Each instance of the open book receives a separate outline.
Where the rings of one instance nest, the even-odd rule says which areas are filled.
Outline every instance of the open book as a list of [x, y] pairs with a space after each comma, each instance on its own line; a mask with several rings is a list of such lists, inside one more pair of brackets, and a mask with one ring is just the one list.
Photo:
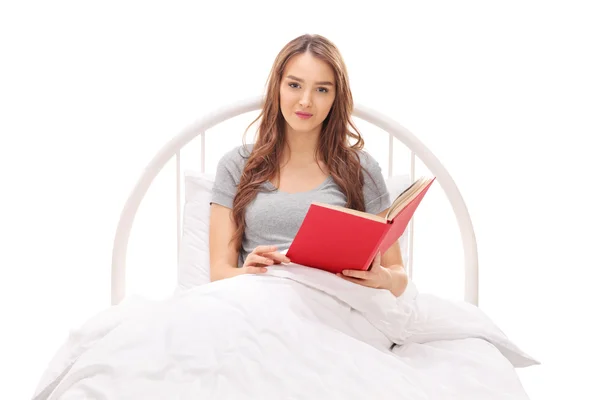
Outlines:
[[417, 208], [434, 181], [436, 177], [421, 177], [400, 194], [392, 203], [384, 217], [342, 207], [316, 202], [312, 203], [286, 255], [291, 262], [336, 273], [346, 269], [368, 270], [378, 252], [385, 253], [393, 243], [397, 241], [405, 231]]

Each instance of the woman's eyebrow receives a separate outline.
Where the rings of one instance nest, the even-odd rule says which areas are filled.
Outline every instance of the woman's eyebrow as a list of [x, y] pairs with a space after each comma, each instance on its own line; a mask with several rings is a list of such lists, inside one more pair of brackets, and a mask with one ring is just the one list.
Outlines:
[[[304, 81], [303, 79], [296, 77], [292, 75], [288, 75], [287, 78], [298, 81], [303, 83]], [[317, 85], [326, 85], [333, 86], [333, 83], [332, 83], [328, 81], [319, 81], [321, 82], [316, 82]]]

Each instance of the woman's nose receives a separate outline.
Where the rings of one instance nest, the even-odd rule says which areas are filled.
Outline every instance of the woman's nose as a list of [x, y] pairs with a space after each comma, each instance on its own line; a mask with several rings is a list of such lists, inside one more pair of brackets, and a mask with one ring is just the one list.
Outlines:
[[305, 91], [300, 101], [300, 105], [303, 107], [309, 107], [311, 104], [311, 96], [309, 91]]

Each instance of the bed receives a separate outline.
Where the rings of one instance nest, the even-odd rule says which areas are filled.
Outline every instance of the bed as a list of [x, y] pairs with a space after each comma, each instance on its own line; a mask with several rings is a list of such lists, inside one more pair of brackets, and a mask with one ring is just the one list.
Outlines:
[[[393, 119], [361, 104], [355, 106], [354, 117], [376, 126], [388, 134], [388, 186], [392, 197], [413, 181], [416, 157], [435, 175], [454, 212], [461, 236], [464, 256], [464, 300], [458, 301], [420, 292], [412, 280], [404, 294], [396, 299], [389, 292], [358, 286], [326, 272], [298, 265], [274, 266], [264, 275], [246, 275], [211, 283], [208, 278], [208, 201], [215, 176], [204, 170], [207, 153], [205, 137], [210, 129], [228, 120], [260, 109], [263, 100], [259, 96], [214, 109], [165, 144], [147, 165], [124, 206], [114, 238], [111, 291], [111, 306], [71, 332], [49, 363], [33, 394], [33, 400], [105, 399], [447, 399], [528, 399], [515, 370], [539, 363], [511, 341], [478, 306], [478, 262], [476, 241], [468, 210], [457, 187], [447, 170], [419, 139]], [[129, 238], [137, 210], [156, 176], [171, 159], [176, 165], [176, 202], [173, 212], [177, 219], [177, 285], [168, 299], [152, 300], [126, 297], [125, 273]], [[201, 141], [200, 170], [181, 172], [181, 150], [197, 138]], [[411, 168], [409, 174], [393, 175], [394, 141], [399, 141], [410, 150]], [[409, 275], [413, 274], [413, 223], [400, 240]]]

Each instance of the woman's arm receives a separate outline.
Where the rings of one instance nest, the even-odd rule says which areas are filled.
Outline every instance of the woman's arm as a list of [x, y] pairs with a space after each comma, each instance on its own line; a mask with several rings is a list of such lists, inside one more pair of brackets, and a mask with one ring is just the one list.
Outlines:
[[381, 258], [381, 267], [386, 268], [390, 274], [390, 281], [388, 289], [397, 297], [403, 294], [408, 284], [408, 277], [406, 273], [402, 259], [401, 251], [399, 243], [396, 241], [383, 255]]
[[382, 258], [381, 265], [388, 268], [392, 270], [403, 269], [404, 267], [400, 246], [397, 241], [383, 254]]
[[[408, 283], [408, 279], [404, 265], [400, 246], [397, 240], [383, 255], [381, 261], [381, 265], [390, 271], [391, 279], [391, 286], [389, 289], [396, 297], [400, 296], [405, 290]], [[381, 217], [385, 218], [387, 211], [386, 209], [385, 211], [379, 214]]]
[[211, 281], [218, 280], [234, 276], [241, 272], [237, 269], [239, 253], [232, 242], [230, 243], [235, 231], [235, 224], [232, 217], [232, 209], [213, 203], [210, 208], [209, 233], [210, 274]]
[[269, 245], [257, 246], [246, 258], [242, 267], [238, 268], [239, 251], [235, 247], [231, 240], [235, 232], [235, 224], [232, 217], [232, 209], [213, 203], [211, 207], [209, 234], [210, 274], [211, 281], [218, 280], [235, 276], [242, 274], [249, 274], [263, 273], [267, 271], [266, 267], [272, 265], [291, 262], [286, 256], [277, 251], [277, 247]]

